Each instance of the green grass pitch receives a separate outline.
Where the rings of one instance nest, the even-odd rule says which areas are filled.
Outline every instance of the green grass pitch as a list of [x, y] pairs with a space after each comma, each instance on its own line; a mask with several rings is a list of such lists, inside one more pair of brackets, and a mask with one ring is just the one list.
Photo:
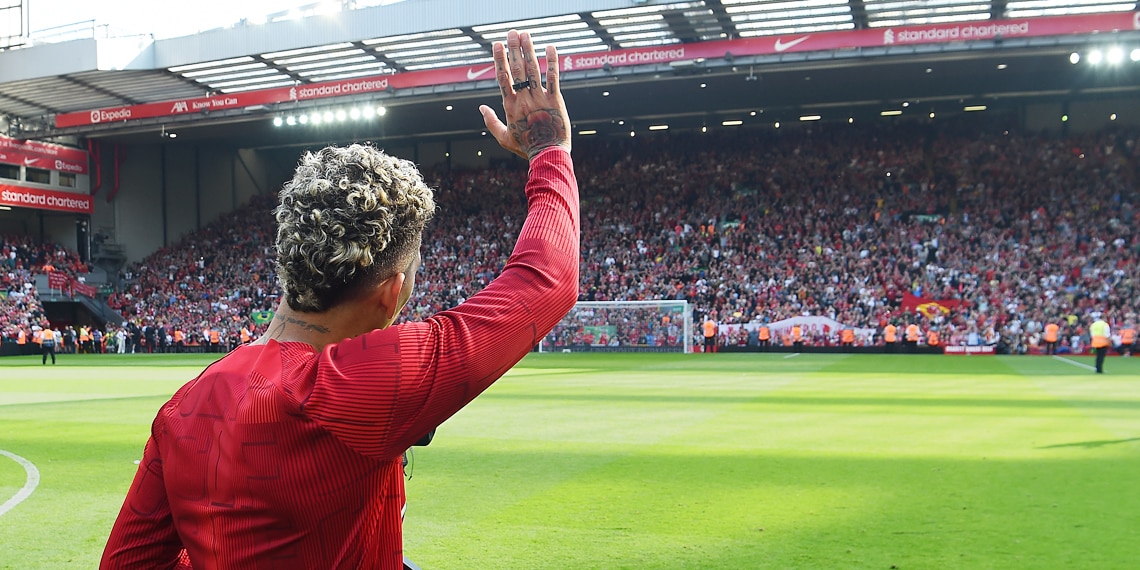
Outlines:
[[[1136, 568], [1140, 561], [1140, 359], [1111, 358], [1104, 376], [1091, 373], [1091, 358], [789, 355], [781, 354], [647, 355], [532, 354], [476, 401], [442, 426], [430, 447], [415, 449], [405, 530], [406, 554], [426, 569], [551, 569], [584, 568], [672, 569], [813, 568], [925, 569], [936, 568]], [[154, 413], [175, 389], [211, 361], [199, 356], [61, 356], [59, 365], [42, 367], [37, 357], [0, 359], [0, 448], [34, 463], [42, 479], [30, 497], [0, 516], [0, 569], [94, 568], [132, 476]], [[25, 468], [0, 454], [0, 505], [26, 485]]]

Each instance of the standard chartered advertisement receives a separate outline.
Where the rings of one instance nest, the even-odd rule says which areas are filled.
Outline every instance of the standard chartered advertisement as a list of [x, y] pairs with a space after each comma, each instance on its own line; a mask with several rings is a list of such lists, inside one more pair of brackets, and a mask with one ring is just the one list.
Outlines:
[[93, 210], [93, 199], [89, 195], [50, 191], [32, 188], [4, 185], [0, 185], [0, 205], [75, 213], [91, 214]]

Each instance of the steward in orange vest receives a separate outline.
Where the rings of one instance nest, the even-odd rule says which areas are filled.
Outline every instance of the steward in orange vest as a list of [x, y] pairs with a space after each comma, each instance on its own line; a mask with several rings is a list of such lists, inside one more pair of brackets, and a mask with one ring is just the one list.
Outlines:
[[894, 352], [897, 350], [898, 334], [898, 329], [894, 324], [888, 323], [884, 328], [883, 335], [886, 352]]
[[841, 331], [841, 345], [849, 347], [853, 346], [855, 339], [855, 335], [853, 330], [849, 328], [846, 328]]
[[717, 324], [710, 317], [702, 324], [704, 339], [704, 345], [706, 353], [717, 351], [717, 343], [716, 339], [717, 329]]
[[905, 340], [908, 350], [913, 352], [917, 348], [917, 344], [921, 336], [918, 325], [917, 324], [911, 323], [906, 327]]
[[1056, 354], [1056, 350], [1059, 338], [1059, 326], [1054, 323], [1048, 323], [1045, 327], [1044, 332], [1044, 340], [1046, 344], [1046, 353], [1050, 355]]
[[1131, 356], [1136, 339], [1136, 331], [1129, 322], [1121, 331], [1121, 344], [1119, 348], [1121, 354], [1125, 356]]

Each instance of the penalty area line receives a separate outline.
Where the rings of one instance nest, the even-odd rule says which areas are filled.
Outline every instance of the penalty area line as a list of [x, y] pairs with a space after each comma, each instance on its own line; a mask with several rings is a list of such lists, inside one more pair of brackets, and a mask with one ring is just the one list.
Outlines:
[[1053, 355], [1053, 358], [1071, 365], [1083, 368], [1087, 370], [1095, 371], [1097, 369], [1095, 367], [1083, 363], [1077, 362], [1067, 358], [1057, 355]]
[[6, 456], [22, 466], [26, 473], [26, 481], [22, 488], [14, 495], [2, 504], [0, 504], [0, 516], [2, 516], [29, 497], [37, 487], [40, 481], [40, 473], [34, 464], [22, 457], [7, 451], [0, 449], [0, 455]]
[[794, 353], [784, 357], [784, 359], [788, 359], [792, 358], [797, 357], [801, 354], [799, 353]]

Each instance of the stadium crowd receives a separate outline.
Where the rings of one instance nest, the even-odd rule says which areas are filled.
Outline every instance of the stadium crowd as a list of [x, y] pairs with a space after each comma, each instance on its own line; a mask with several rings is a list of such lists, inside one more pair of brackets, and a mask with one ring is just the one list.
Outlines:
[[[995, 129], [996, 122], [961, 121], [949, 124], [902, 123], [891, 126], [816, 124], [807, 128], [576, 140], [575, 155], [583, 202], [580, 300], [597, 301], [677, 299], [691, 301], [695, 315], [693, 335], [700, 338], [706, 319], [719, 325], [719, 344], [747, 344], [748, 328], [802, 316], [826, 317], [853, 329], [878, 331], [857, 337], [857, 345], [881, 343], [885, 326], [916, 324], [943, 344], [999, 344], [1011, 352], [1030, 352], [1043, 347], [1046, 324], [1058, 323], [1061, 350], [1080, 350], [1091, 318], [1107, 316], [1116, 330], [1135, 323], [1138, 302], [1137, 179], [1138, 130], [1115, 129], [1065, 137]], [[171, 247], [161, 249], [124, 272], [126, 287], [108, 301], [134, 327], [158, 330], [156, 345], [176, 328], [206, 344], [215, 330], [228, 346], [255, 335], [278, 299], [273, 260], [275, 195], [265, 195]], [[490, 282], [505, 263], [525, 212], [521, 164], [503, 162], [479, 171], [425, 171], [440, 208], [425, 237], [421, 272], [404, 318], [416, 321], [458, 304]], [[667, 311], [624, 312], [611, 329], [600, 329], [598, 313], [574, 313], [547, 339], [554, 345], [670, 345], [685, 335]], [[5, 330], [42, 315], [33, 298], [9, 295], [3, 303]], [[16, 254], [17, 271], [6, 258], [4, 289], [20, 292], [35, 261]], [[840, 344], [843, 331], [809, 326], [801, 332], [804, 344]], [[943, 305], [921, 311], [902, 308], [906, 294]]]
[[0, 339], [18, 342], [23, 331], [23, 342], [30, 342], [32, 333], [37, 330], [46, 330], [51, 327], [35, 287], [35, 276], [52, 272], [61, 272], [68, 276], [69, 281], [81, 274], [89, 272], [89, 266], [80, 260], [76, 252], [67, 250], [57, 243], [40, 243], [26, 236], [2, 235], [0, 239]]

